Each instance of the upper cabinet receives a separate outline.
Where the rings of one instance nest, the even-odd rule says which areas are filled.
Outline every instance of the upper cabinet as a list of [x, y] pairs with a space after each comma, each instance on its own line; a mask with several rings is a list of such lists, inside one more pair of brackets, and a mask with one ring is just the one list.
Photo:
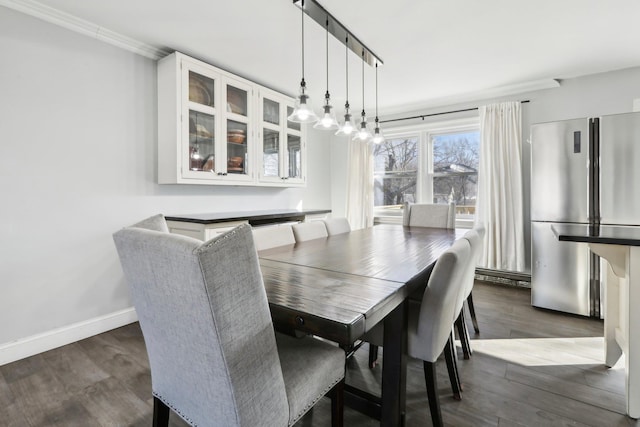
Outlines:
[[[286, 123], [286, 113], [293, 103], [292, 99], [222, 70], [176, 52], [158, 62], [158, 183], [234, 185], [300, 186], [306, 183], [304, 172], [305, 155], [303, 130]], [[275, 157], [264, 155], [273, 148], [265, 148], [265, 131], [269, 131], [270, 144], [276, 144]], [[267, 98], [271, 103], [266, 106], [262, 104]], [[269, 95], [263, 99], [262, 92]]]
[[260, 125], [258, 131], [258, 163], [259, 167], [258, 176], [259, 182], [288, 186], [295, 185], [301, 185], [306, 183], [306, 151], [300, 123], [289, 122], [287, 118], [293, 110], [294, 100], [264, 88], [259, 91], [258, 112]]

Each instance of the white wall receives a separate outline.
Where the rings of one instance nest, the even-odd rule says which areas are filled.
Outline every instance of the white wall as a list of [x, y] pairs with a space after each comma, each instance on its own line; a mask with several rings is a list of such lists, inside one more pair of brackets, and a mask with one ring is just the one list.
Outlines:
[[[381, 117], [382, 120], [469, 108], [493, 102], [509, 100], [531, 100], [522, 106], [522, 120], [523, 133], [522, 158], [525, 226], [524, 234], [527, 265], [525, 270], [530, 273], [530, 146], [528, 142], [531, 124], [543, 122], [630, 112], [633, 110], [633, 99], [640, 98], [640, 67], [562, 80], [560, 88], [536, 91], [497, 99], [491, 99], [416, 111], [412, 111]], [[335, 136], [332, 145], [331, 161], [342, 166], [333, 168], [332, 182], [333, 207], [334, 213], [344, 209], [345, 204], [343, 187], [347, 176], [346, 159], [346, 146]], [[425, 118], [424, 122], [420, 119], [383, 124], [383, 131], [392, 127], [477, 116], [477, 111], [472, 111]]]
[[151, 60], [0, 6], [0, 51], [3, 57], [0, 72], [0, 365], [8, 360], [2, 356], [16, 349], [16, 341], [129, 309], [131, 305], [111, 236], [119, 228], [156, 213], [171, 214], [285, 208], [331, 208], [331, 194], [329, 179], [330, 150], [328, 137], [310, 131], [308, 141], [308, 187], [300, 189], [166, 185], [156, 185], [156, 163], [156, 63]]

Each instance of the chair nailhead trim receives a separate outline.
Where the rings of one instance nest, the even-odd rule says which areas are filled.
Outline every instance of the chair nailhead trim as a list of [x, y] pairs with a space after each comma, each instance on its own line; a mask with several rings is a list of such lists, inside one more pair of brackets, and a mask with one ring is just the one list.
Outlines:
[[197, 427], [197, 424], [196, 424], [188, 417], [179, 410], [178, 409], [159, 394], [155, 392], [152, 392], [152, 395], [156, 397], [161, 400], [164, 404], [171, 408], [171, 409], [188, 423], [192, 426]]
[[294, 419], [293, 421], [289, 423], [289, 427], [296, 423], [303, 415], [307, 413], [310, 408], [312, 407], [323, 397], [337, 384], [341, 381], [342, 381], [343, 377], [339, 378], [332, 383], [329, 387], [322, 391], [322, 393], [306, 406], [303, 409]]

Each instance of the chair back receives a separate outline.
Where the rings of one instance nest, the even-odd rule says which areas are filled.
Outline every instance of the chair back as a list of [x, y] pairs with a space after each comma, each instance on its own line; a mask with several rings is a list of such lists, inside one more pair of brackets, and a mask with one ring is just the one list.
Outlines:
[[140, 322], [150, 362], [153, 394], [192, 425], [246, 426], [263, 425], [288, 425], [289, 411], [280, 362], [266, 296], [250, 226], [243, 225], [205, 242], [166, 232], [166, 225], [157, 227], [165, 220], [159, 216], [116, 232], [113, 237]]
[[403, 225], [408, 226], [443, 228], [451, 229], [455, 228], [455, 203], [443, 204], [419, 204], [405, 203], [403, 214]]
[[484, 231], [484, 228], [473, 228], [465, 233], [464, 238], [469, 242], [471, 250], [471, 258], [466, 271], [464, 279], [465, 284], [464, 288], [465, 294], [465, 298], [471, 293], [475, 278], [475, 269], [481, 256]]
[[344, 217], [338, 217], [334, 218], [328, 218], [323, 220], [327, 230], [329, 236], [346, 233], [350, 232], [351, 228], [348, 220]]
[[411, 356], [430, 362], [435, 362], [442, 351], [451, 333], [453, 323], [458, 314], [456, 308], [462, 284], [462, 277], [470, 260], [470, 245], [466, 239], [458, 239], [451, 247], [439, 257], [430, 276], [427, 286], [424, 292], [417, 320], [417, 328], [409, 328], [408, 351]]
[[306, 222], [295, 224], [292, 227], [296, 242], [302, 242], [315, 239], [324, 238], [328, 237], [327, 229], [323, 221], [312, 221], [310, 222]]
[[280, 225], [276, 226], [268, 226], [253, 228], [252, 231], [255, 245], [257, 251], [293, 244], [297, 243], [296, 242], [291, 225]]

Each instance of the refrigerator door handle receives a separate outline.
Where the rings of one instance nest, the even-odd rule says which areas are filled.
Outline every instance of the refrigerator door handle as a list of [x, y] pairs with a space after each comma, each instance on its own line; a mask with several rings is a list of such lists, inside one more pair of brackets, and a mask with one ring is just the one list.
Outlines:
[[588, 200], [589, 205], [588, 210], [588, 222], [593, 225], [600, 225], [600, 170], [599, 161], [600, 143], [599, 118], [589, 119], [589, 165], [588, 188], [589, 199]]

